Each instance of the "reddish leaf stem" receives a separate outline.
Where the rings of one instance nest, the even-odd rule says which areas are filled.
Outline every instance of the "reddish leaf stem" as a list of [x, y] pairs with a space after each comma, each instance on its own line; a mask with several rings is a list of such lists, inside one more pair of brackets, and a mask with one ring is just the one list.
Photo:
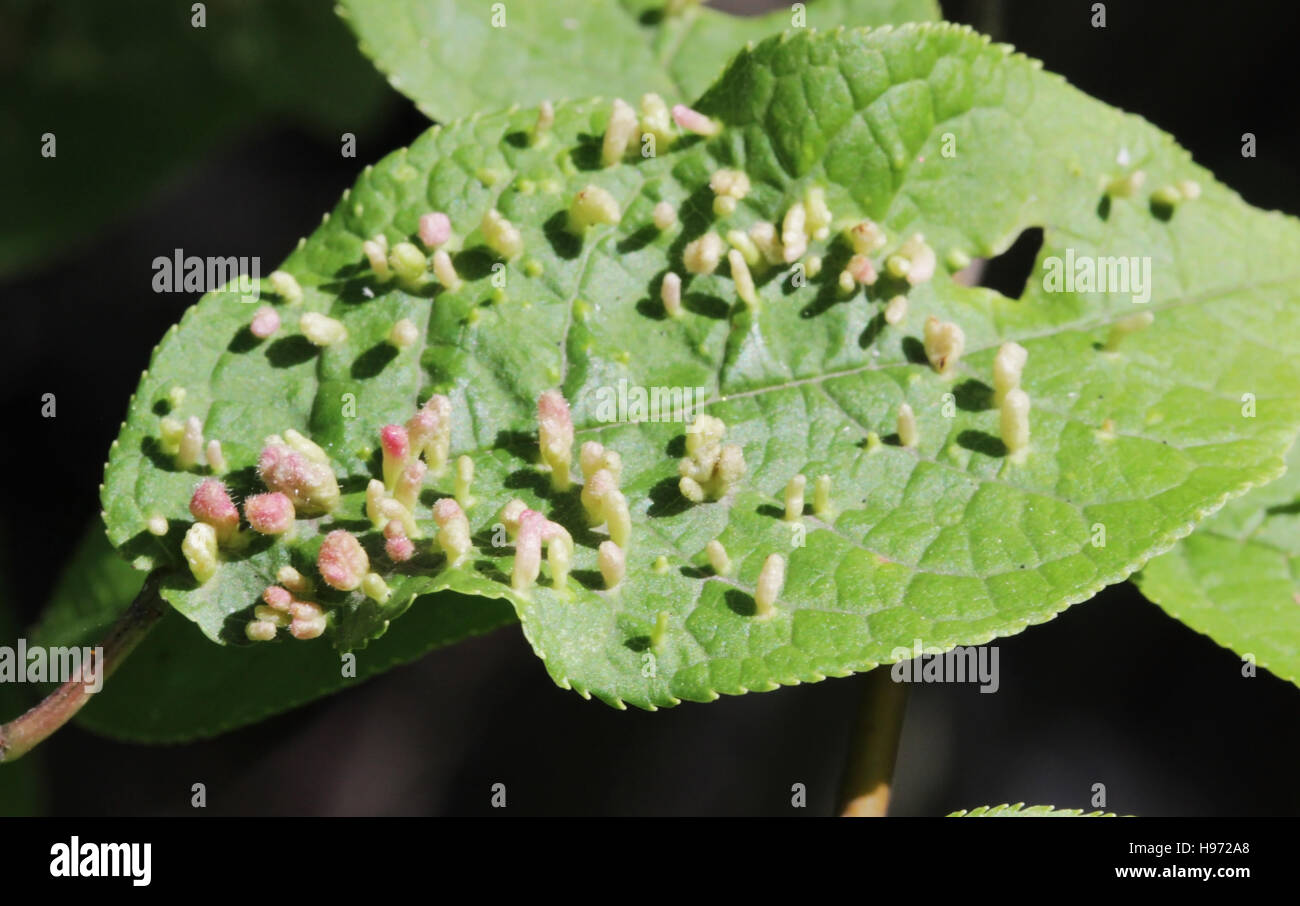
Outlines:
[[80, 675], [69, 679], [29, 711], [0, 727], [0, 762], [15, 760], [28, 752], [70, 720], [87, 702], [93, 694], [88, 687], [96, 672], [102, 670], [102, 683], [128, 655], [164, 613], [164, 605], [157, 593], [158, 573], [149, 576], [139, 594], [110, 630], [102, 645], [102, 662], [83, 665]]

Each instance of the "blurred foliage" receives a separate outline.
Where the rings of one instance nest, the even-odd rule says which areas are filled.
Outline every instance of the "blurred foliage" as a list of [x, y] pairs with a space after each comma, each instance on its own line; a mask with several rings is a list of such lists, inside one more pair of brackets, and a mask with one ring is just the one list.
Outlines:
[[[272, 119], [287, 119], [334, 142], [342, 132], [358, 132], [371, 124], [390, 92], [327, 3], [316, 0], [208, 0], [205, 27], [194, 27], [192, 3], [175, 0], [135, 0], [127, 5], [91, 0], [13, 0], [0, 7], [0, 81], [6, 89], [0, 102], [0, 169], [10, 179], [6, 215], [0, 227], [0, 279], [68, 255], [118, 215], [130, 211], [208, 151]], [[42, 156], [46, 133], [55, 135], [55, 157]]]

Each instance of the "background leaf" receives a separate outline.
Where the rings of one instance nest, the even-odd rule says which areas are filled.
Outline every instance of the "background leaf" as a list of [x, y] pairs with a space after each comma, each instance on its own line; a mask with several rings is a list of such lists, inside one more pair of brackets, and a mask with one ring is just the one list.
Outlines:
[[1086, 813], [1079, 809], [1057, 809], [1052, 806], [1036, 806], [1026, 807], [1023, 802], [1011, 805], [1005, 804], [997, 806], [983, 806], [968, 810], [961, 810], [951, 813], [946, 817], [1116, 817], [1115, 813], [1105, 813], [1097, 811]]
[[[391, 633], [356, 654], [355, 677], [344, 677], [339, 653], [326, 645], [280, 644], [238, 647], [213, 645], [194, 624], [170, 610], [75, 719], [89, 729], [121, 739], [144, 742], [174, 742], [220, 734], [358, 684], [369, 677], [415, 659], [433, 649], [514, 622], [513, 610], [504, 602], [488, 602], [448, 592], [426, 602], [402, 625], [411, 631]], [[98, 526], [86, 535], [60, 580], [40, 626], [34, 632], [35, 642], [44, 645], [96, 644], [140, 589], [144, 577], [113, 551]]]
[[[602, 94], [623, 95], [633, 101], [646, 91], [660, 92], [671, 103], [696, 98], [720, 73], [725, 62], [748, 41], [764, 38], [793, 25], [789, 6], [762, 16], [742, 17], [701, 6], [690, 6], [678, 15], [664, 16], [664, 0], [549, 0], [545, 3], [505, 4], [505, 27], [493, 27], [493, 3], [479, 0], [342, 0], [338, 10], [356, 33], [364, 53], [432, 120], [443, 122], [514, 104], [535, 105], [542, 101]], [[938, 19], [936, 0], [813, 0], [806, 4], [807, 27], [871, 26]]]
[[[214, 146], [249, 130], [271, 114], [317, 131], [336, 143], [342, 131], [359, 132], [374, 119], [387, 90], [326, 4], [311, 0], [260, 3], [249, 0], [209, 0], [206, 28], [191, 27], [191, 4], [159, 0], [142, 0], [121, 6], [89, 0], [71, 0], [55, 5], [33, 0], [18, 0], [0, 9], [0, 77], [8, 87], [0, 104], [0, 165], [20, 192], [10, 193], [0, 236], [0, 277], [72, 253], [113, 217], [131, 209]], [[55, 134], [57, 157], [42, 157], [43, 134]]]
[[[445, 588], [510, 600], [555, 681], [612, 703], [653, 707], [841, 675], [912, 656], [914, 641], [939, 650], [1016, 633], [1122, 579], [1232, 496], [1278, 475], [1300, 419], [1297, 224], [1248, 207], [1149, 123], [1108, 108], [968, 30], [943, 24], [832, 35], [791, 34], [740, 55], [700, 106], [727, 124], [716, 140], [685, 139], [657, 158], [597, 169], [607, 101], [562, 103], [547, 142], [527, 141], [536, 112], [511, 110], [436, 129], [374, 167], [285, 265], [305, 287], [303, 308], [281, 307], [289, 328], [269, 343], [249, 342], [249, 308], [232, 295], [206, 295], [157, 349], [110, 457], [103, 497], [110, 540], [140, 564], [178, 566], [164, 593], [213, 640], [239, 641], [258, 594], [287, 562], [310, 571], [323, 529], [358, 530], [395, 593], [383, 608], [354, 595], [328, 595], [336, 644], [352, 648], [384, 633], [416, 596]], [[1110, 353], [1100, 350], [1112, 323], [1136, 310], [1127, 294], [1049, 293], [1035, 275], [1019, 300], [956, 283], [944, 272], [908, 291], [911, 309], [903, 329], [885, 328], [879, 304], [901, 288], [883, 281], [864, 298], [838, 299], [834, 283], [847, 255], [839, 240], [813, 243], [827, 264], [808, 286], [792, 285], [788, 269], [764, 276], [758, 315], [742, 306], [722, 272], [689, 280], [686, 318], [665, 320], [656, 300], [660, 275], [679, 266], [686, 239], [780, 216], [815, 183], [839, 219], [876, 218], [892, 240], [922, 231], [939, 254], [996, 255], [1031, 225], [1045, 230], [1041, 256], [1151, 256], [1153, 325]], [[333, 516], [300, 522], [293, 542], [260, 540], [197, 588], [177, 555], [197, 474], [178, 470], [158, 449], [159, 405], [173, 385], [188, 390], [178, 417], [196, 416], [224, 444], [237, 497], [258, 489], [253, 467], [263, 437], [296, 426], [328, 450], [346, 495]], [[361, 513], [361, 488], [378, 472], [377, 430], [406, 419], [433, 390], [451, 394], [457, 415], [451, 448], [477, 461], [471, 522], [478, 554], [463, 566], [447, 570], [425, 541], [417, 559], [391, 569]], [[535, 398], [557, 384], [572, 402], [580, 440], [596, 439], [621, 453], [635, 536], [626, 583], [607, 593], [593, 567], [602, 531], [586, 530], [575, 493], [555, 495], [536, 465]], [[598, 422], [598, 394], [623, 380], [633, 387], [705, 387], [750, 472], [725, 501], [688, 507], [676, 489], [682, 424]], [[446, 210], [463, 245], [456, 258], [466, 283], [453, 293], [378, 284], [363, 265], [362, 239], [383, 232], [391, 244], [412, 237], [421, 213]], [[571, 589], [510, 590], [511, 551], [490, 542], [501, 505], [516, 496], [568, 526], [579, 544]], [[987, 384], [996, 348], [1014, 338], [1030, 351], [1023, 384], [1033, 400], [1034, 448], [1022, 463], [1005, 455]], [[1121, 158], [1142, 166], [1152, 187], [1194, 177], [1203, 196], [1162, 217], [1141, 197], [1103, 205], [1100, 189]], [[804, 518], [808, 543], [798, 548], [778, 504], [792, 474], [833, 476], [835, 518]], [[968, 344], [955, 380], [936, 375], [920, 357], [920, 326], [930, 314], [962, 324]], [[477, 224], [493, 204], [520, 227], [526, 249], [498, 291]], [[572, 195], [592, 182], [615, 195], [623, 220], [576, 240], [561, 226]], [[708, 177], [719, 166], [744, 168], [755, 187], [734, 214], [712, 223]], [[755, 621], [753, 593], [761, 562], [773, 551], [789, 556], [788, 578], [774, 619]], [[347, 326], [348, 341], [317, 352], [291, 325], [302, 310], [327, 311]], [[868, 443], [868, 433], [890, 436], [901, 401], [916, 409], [921, 438], [917, 449]], [[426, 342], [397, 353], [383, 339], [401, 316], [426, 327]], [[703, 546], [720, 537], [737, 564], [728, 578], [704, 569]], [[649, 224], [657, 200], [678, 208], [683, 224], [660, 235]], [[427, 486], [418, 515], [427, 540], [434, 532], [425, 506], [452, 490], [448, 476]], [[1238, 399], [1247, 388], [1259, 396], [1259, 416], [1243, 419]], [[165, 540], [147, 534], [146, 519], [158, 513], [172, 524]], [[666, 623], [661, 647], [647, 650], [658, 620]], [[961, 150], [945, 158], [946, 133]]]
[[1288, 455], [1288, 471], [1283, 477], [1229, 503], [1171, 551], [1149, 562], [1134, 579], [1143, 593], [1172, 616], [1241, 655], [1251, 655], [1257, 663], [1283, 679], [1300, 685], [1300, 443]]

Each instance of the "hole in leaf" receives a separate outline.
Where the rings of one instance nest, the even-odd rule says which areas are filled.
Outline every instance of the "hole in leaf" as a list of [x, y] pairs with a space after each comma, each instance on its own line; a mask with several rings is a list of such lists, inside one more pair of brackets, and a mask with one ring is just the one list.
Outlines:
[[1018, 299], [1022, 297], [1025, 288], [1033, 273], [1035, 263], [1043, 244], [1044, 234], [1041, 227], [1030, 227], [1022, 232], [1005, 252], [993, 258], [984, 260], [976, 285], [994, 290], [1009, 298]]

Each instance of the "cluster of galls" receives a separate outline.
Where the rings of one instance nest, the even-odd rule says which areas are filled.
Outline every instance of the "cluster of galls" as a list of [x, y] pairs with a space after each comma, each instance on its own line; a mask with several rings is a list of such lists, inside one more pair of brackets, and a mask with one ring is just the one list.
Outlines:
[[[331, 512], [339, 503], [341, 493], [327, 454], [316, 444], [292, 429], [268, 438], [259, 458], [258, 472], [270, 491], [248, 497], [244, 502], [243, 519], [251, 532], [268, 535], [292, 535], [298, 518], [319, 516]], [[222, 480], [211, 478], [199, 482], [188, 505], [195, 520], [182, 541], [182, 552], [195, 579], [201, 584], [211, 579], [218, 569], [222, 550], [242, 550], [249, 538], [241, 530], [241, 514]], [[245, 632], [253, 641], [274, 637], [276, 628], [287, 627], [295, 638], [315, 638], [323, 632], [327, 621], [321, 607], [303, 597], [312, 590], [307, 580], [287, 566], [278, 577], [283, 587], [271, 586]], [[353, 568], [366, 557], [358, 542], [354, 551], [346, 542], [357, 540], [345, 532], [334, 532], [322, 544], [320, 564], [322, 575], [331, 586], [342, 587], [333, 580], [343, 575], [339, 562]], [[367, 593], [382, 600], [388, 592], [380, 578], [372, 573], [365, 576]]]
[[[426, 475], [443, 475], [450, 464], [452, 401], [436, 394], [403, 425], [389, 424], [380, 430], [383, 478], [369, 481], [364, 510], [375, 529], [383, 533], [385, 554], [396, 564], [412, 558], [421, 534], [415, 515]], [[296, 518], [326, 516], [340, 504], [340, 489], [326, 452], [293, 429], [268, 438], [259, 458], [258, 473], [269, 490], [244, 501], [243, 518], [252, 532], [275, 535], [293, 533]], [[624, 578], [632, 523], [626, 498], [620, 489], [621, 456], [596, 442], [583, 444], [579, 457], [584, 483], [580, 497], [592, 526], [606, 525], [610, 538], [599, 547], [598, 562], [608, 588], [615, 588]], [[202, 585], [216, 575], [223, 550], [240, 551], [249, 539], [241, 530], [241, 514], [225, 485], [219, 479], [205, 479], [194, 491], [189, 508], [195, 519], [181, 546], [195, 579]], [[538, 580], [544, 547], [554, 588], [565, 589], [574, 555], [574, 541], [566, 528], [513, 499], [500, 515], [516, 545], [511, 584], [516, 591], [525, 592]], [[270, 640], [284, 627], [296, 638], [315, 638], [325, 630], [329, 617], [312, 599], [313, 584], [287, 566], [265, 593], [245, 631], [250, 640]], [[333, 530], [322, 539], [316, 564], [322, 582], [338, 591], [357, 591], [383, 604], [392, 593], [382, 577], [371, 569], [370, 559], [359, 539], [349, 531]], [[462, 564], [473, 548], [466, 511], [471, 505], [472, 459], [462, 455], [455, 460], [455, 497], [438, 499], [431, 511], [437, 530], [435, 544], [451, 568]], [[571, 488], [574, 430], [567, 403], [558, 391], [548, 391], [538, 399], [538, 430], [541, 458], [557, 491]]]
[[746, 466], [741, 447], [736, 444], [722, 444], [726, 426], [719, 418], [700, 413], [686, 434], [686, 456], [679, 463], [679, 489], [683, 496], [694, 503], [720, 499], [745, 474]]
[[[387, 237], [380, 233], [362, 243], [362, 250], [376, 279], [381, 282], [396, 281], [408, 289], [419, 288], [432, 278], [449, 291], [457, 291], [463, 284], [450, 253], [457, 245], [450, 218], [445, 212], [430, 212], [419, 217], [418, 244], [407, 240], [390, 245]], [[679, 129], [701, 135], [716, 135], [721, 125], [697, 112], [679, 105], [670, 110], [659, 95], [651, 93], [642, 97], [640, 115], [621, 99], [614, 100], [602, 143], [602, 162], [608, 167], [623, 160], [640, 135], [666, 147], [676, 139]], [[593, 226], [617, 224], [623, 215], [618, 202], [607, 189], [588, 184], [573, 197], [568, 212], [568, 228], [580, 236]], [[519, 258], [525, 250], [522, 232], [497, 210], [488, 208], [477, 225], [484, 244], [501, 259], [509, 261]], [[530, 140], [535, 145], [545, 142], [554, 123], [555, 111], [551, 102], [542, 102]], [[675, 221], [675, 211], [656, 207], [655, 220], [662, 230]], [[315, 334], [328, 338], [321, 315], [315, 315]], [[409, 334], [395, 331], [391, 341], [400, 348]], [[345, 331], [332, 333], [339, 338], [347, 336]]]

